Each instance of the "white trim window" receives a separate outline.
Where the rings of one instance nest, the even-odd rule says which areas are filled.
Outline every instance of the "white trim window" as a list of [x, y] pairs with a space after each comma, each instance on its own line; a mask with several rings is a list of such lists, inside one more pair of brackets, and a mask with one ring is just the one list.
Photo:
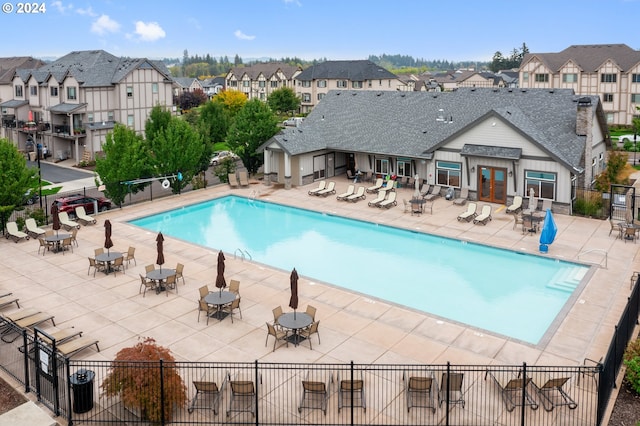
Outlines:
[[134, 115], [131, 115], [131, 114], [127, 116], [127, 126], [133, 128], [134, 126]]
[[50, 89], [50, 96], [53, 97], [58, 97], [58, 86], [51, 86]]
[[388, 175], [389, 173], [390, 167], [389, 160], [386, 158], [377, 158], [375, 159], [374, 172], [377, 174]]
[[352, 88], [357, 89], [362, 89], [363, 87], [363, 82], [361, 81], [352, 81]]
[[301, 99], [302, 97], [302, 102], [306, 103], [310, 103], [311, 101], [311, 93], [302, 93]]
[[127, 86], [126, 89], [126, 97], [128, 98], [132, 98], [133, 96], [133, 86]]
[[346, 80], [339, 80], [337, 81], [336, 82], [336, 87], [339, 88], [347, 88], [348, 81]]
[[306, 88], [308, 88], [312, 86], [312, 85], [310, 80], [305, 80], [301, 82], [301, 87]]
[[67, 87], [67, 100], [77, 100], [76, 87], [73, 86], [71, 87]]
[[326, 88], [327, 86], [327, 80], [318, 80], [317, 83], [317, 87], [320, 88]]
[[412, 165], [411, 160], [403, 159], [398, 159], [397, 162], [397, 176], [404, 177], [411, 177], [413, 176], [412, 169]]
[[16, 85], [15, 88], [15, 97], [19, 97], [19, 98], [23, 97], [23, 86], [21, 85]]
[[530, 189], [533, 188], [536, 196], [542, 199], [546, 199], [555, 200], [555, 193], [557, 181], [557, 175], [554, 173], [535, 171], [525, 171], [525, 194], [529, 194]]
[[154, 83], [156, 82], [152, 83], [152, 92], [153, 94], [157, 94], [159, 92], [159, 88], [158, 83]]
[[436, 184], [438, 185], [450, 187], [460, 188], [461, 182], [461, 163], [441, 161], [436, 161]]
[[577, 83], [578, 79], [578, 77], [577, 73], [563, 73], [562, 76], [562, 82], [565, 83]]

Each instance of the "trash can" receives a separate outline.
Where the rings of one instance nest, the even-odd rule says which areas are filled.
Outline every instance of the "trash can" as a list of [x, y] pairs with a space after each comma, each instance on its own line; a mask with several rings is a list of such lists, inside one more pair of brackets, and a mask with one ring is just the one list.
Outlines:
[[90, 411], [93, 407], [93, 389], [95, 374], [92, 370], [80, 369], [71, 376], [70, 381], [72, 387], [73, 399], [73, 412], [78, 413], [84, 413]]

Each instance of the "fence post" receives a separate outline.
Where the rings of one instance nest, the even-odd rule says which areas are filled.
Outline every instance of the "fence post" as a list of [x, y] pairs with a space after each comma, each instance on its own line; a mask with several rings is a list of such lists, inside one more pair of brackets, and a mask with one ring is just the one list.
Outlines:
[[522, 389], [521, 410], [521, 426], [525, 426], [525, 418], [526, 398], [526, 381], [527, 375], [526, 366], [526, 362], [523, 362], [522, 383]]
[[25, 389], [25, 393], [28, 393], [30, 390], [29, 366], [28, 345], [28, 339], [26, 329], [23, 332], [23, 349], [24, 367]]
[[[71, 392], [72, 394], [71, 385], [71, 380], [66, 380], [67, 387], [66, 391], [67, 397], [67, 403], [68, 409], [67, 407], [68, 419], [68, 425], [71, 426], [73, 425], [73, 412], [72, 399]], [[70, 358], [65, 356], [65, 373], [67, 378], [71, 377], [70, 372]]]
[[[351, 383], [350, 390], [350, 399], [351, 403], [350, 412], [350, 422], [351, 426], [355, 425], [354, 424], [354, 389], [353, 382], [354, 384], [354, 364], [353, 360], [351, 360], [350, 365], [350, 379]], [[340, 386], [341, 386], [339, 382], [338, 384], [338, 391], [341, 392]]]
[[255, 390], [256, 388], [255, 397], [255, 426], [259, 426], [259, 413], [260, 415], [259, 408], [259, 393], [261, 388], [259, 385], [260, 381], [259, 380], [259, 369], [258, 360], [254, 360], [255, 382]]
[[164, 366], [163, 361], [162, 359], [159, 360], [160, 380], [161, 404], [161, 425], [165, 426], [165, 414], [164, 409], [165, 405], [164, 396], [165, 398], [164, 391], [164, 377], [163, 370]]
[[[450, 399], [450, 376], [451, 378], [450, 369], [450, 363], [451, 362], [447, 361], [446, 372], [447, 372], [446, 391], [445, 396], [446, 394], [446, 400], [445, 404], [446, 410], [446, 417], [445, 424], [448, 426], [449, 424]], [[440, 396], [438, 396], [438, 399], [440, 399]], [[440, 400], [437, 402], [440, 403]]]

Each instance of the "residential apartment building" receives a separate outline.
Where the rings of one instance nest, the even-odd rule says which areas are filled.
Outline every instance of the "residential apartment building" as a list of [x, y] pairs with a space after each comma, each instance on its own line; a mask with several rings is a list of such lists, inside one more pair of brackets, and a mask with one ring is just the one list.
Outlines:
[[631, 48], [624, 44], [608, 44], [604, 45], [573, 45], [558, 53], [529, 53], [525, 55], [519, 70], [519, 84], [521, 88], [564, 88], [573, 89], [578, 95], [595, 95], [600, 96], [608, 125], [615, 124], [631, 125], [633, 116], [640, 117], [640, 112], [636, 109], [640, 104], [640, 51]]
[[44, 145], [57, 159], [72, 158], [79, 160], [83, 158], [95, 158], [95, 153], [101, 151], [107, 133], [119, 122], [140, 133], [144, 132], [144, 126], [152, 108], [157, 105], [171, 108], [174, 82], [163, 62], [139, 58], [119, 58], [103, 50], [74, 51], [51, 63], [33, 70], [19, 69], [13, 74], [11, 98], [0, 103], [3, 130], [19, 149], [27, 151], [35, 142]]
[[174, 95], [177, 96], [184, 92], [193, 92], [197, 90], [204, 92], [204, 88], [201, 82], [197, 78], [185, 77], [175, 77], [174, 80], [175, 83], [174, 88]]
[[407, 84], [399, 79], [396, 75], [368, 60], [348, 60], [346, 61], [328, 61], [311, 66], [300, 73], [295, 77], [295, 92], [301, 99], [301, 113], [309, 113], [330, 90], [337, 90], [390, 91], [407, 91]]
[[228, 72], [225, 78], [226, 89], [235, 90], [242, 92], [250, 99], [256, 98], [266, 102], [271, 92], [285, 87], [294, 88], [294, 79], [303, 69], [299, 66], [295, 66], [279, 62], [271, 62], [269, 63], [257, 63], [249, 66], [235, 67]]

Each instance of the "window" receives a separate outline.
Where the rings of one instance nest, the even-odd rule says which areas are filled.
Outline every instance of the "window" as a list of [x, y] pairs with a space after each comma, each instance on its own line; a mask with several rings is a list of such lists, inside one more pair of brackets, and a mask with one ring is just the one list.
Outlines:
[[127, 126], [132, 127], [134, 126], [134, 115], [128, 115], [127, 118]]
[[326, 94], [324, 93], [318, 93], [317, 96], [317, 100], [319, 101], [323, 99]]
[[413, 175], [412, 172], [411, 160], [398, 159], [397, 164], [397, 175], [400, 176], [410, 177]]
[[340, 88], [347, 88], [347, 81], [345, 80], [338, 80], [336, 83], [337, 87]]
[[114, 120], [114, 113], [113, 111], [109, 111], [108, 114], [108, 121], [113, 122]]
[[566, 74], [562, 74], [562, 82], [565, 83], [576, 83], [578, 75], [575, 73], [568, 73]]
[[259, 81], [258, 82], [258, 87], [262, 88], [266, 87], [266, 81], [262, 80], [261, 80]]
[[278, 86], [278, 81], [271, 81], [270, 83], [270, 87], [273, 88], [277, 88]]
[[311, 102], [311, 94], [309, 93], [302, 93], [302, 102], [309, 103]]
[[601, 74], [601, 82], [604, 83], [616, 83], [617, 81], [617, 74]]
[[352, 84], [352, 88], [359, 88], [357, 89], [363, 88], [363, 82], [361, 81], [353, 81]]
[[245, 80], [241, 83], [243, 83], [243, 87], [248, 87], [250, 86], [250, 82], [247, 80]]
[[158, 83], [152, 83], [152, 92], [153, 94], [157, 94], [159, 90], [158, 85]]
[[461, 163], [457, 163], [440, 161], [436, 161], [436, 184], [441, 186], [460, 187]]
[[527, 72], [523, 72], [522, 76], [523, 82], [528, 82], [529, 80], [529, 73]]
[[631, 103], [640, 103], [640, 94], [631, 94]]
[[133, 96], [133, 87], [131, 86], [127, 86], [126, 89], [126, 94], [127, 98], [132, 98]]
[[309, 80], [305, 80], [307, 81], [302, 81], [301, 83], [301, 87], [307, 88], [311, 87], [311, 81]]
[[377, 158], [375, 161], [375, 165], [374, 172], [378, 174], [382, 174], [385, 175], [389, 174], [389, 161], [390, 160], [386, 159]]
[[632, 83], [640, 83], [640, 74], [632, 74]]
[[537, 197], [544, 199], [548, 199], [555, 200], [556, 174], [552, 173], [531, 171], [525, 171], [525, 193], [529, 194], [531, 188], [533, 188]]
[[539, 82], [546, 83], [549, 81], [549, 75], [547, 74], [535, 74], [535, 82]]
[[612, 124], [614, 119], [614, 113], [610, 112], [606, 112], [608, 113], [605, 113], [605, 116], [607, 124]]
[[613, 102], [613, 99], [614, 95], [610, 93], [604, 93], [603, 96], [603, 102]]
[[58, 97], [58, 87], [56, 86], [51, 86], [50, 89], [50, 96], [53, 97]]
[[30, 86], [30, 95], [33, 96], [37, 96], [38, 92], [38, 87], [34, 85]]
[[229, 81], [229, 86], [232, 87], [236, 87], [238, 86], [237, 81], [233, 80], [231, 81]]
[[18, 97], [23, 97], [23, 86], [21, 85], [16, 85], [15, 88], [15, 96]]
[[327, 86], [327, 81], [325, 80], [318, 80], [317, 83], [317, 87], [320, 88], [326, 88]]
[[76, 100], [77, 97], [76, 92], [76, 87], [67, 87], [67, 99], [70, 100]]
[[89, 113], [87, 116], [88, 121], [89, 123], [93, 123], [94, 121], [94, 117], [93, 113]]

